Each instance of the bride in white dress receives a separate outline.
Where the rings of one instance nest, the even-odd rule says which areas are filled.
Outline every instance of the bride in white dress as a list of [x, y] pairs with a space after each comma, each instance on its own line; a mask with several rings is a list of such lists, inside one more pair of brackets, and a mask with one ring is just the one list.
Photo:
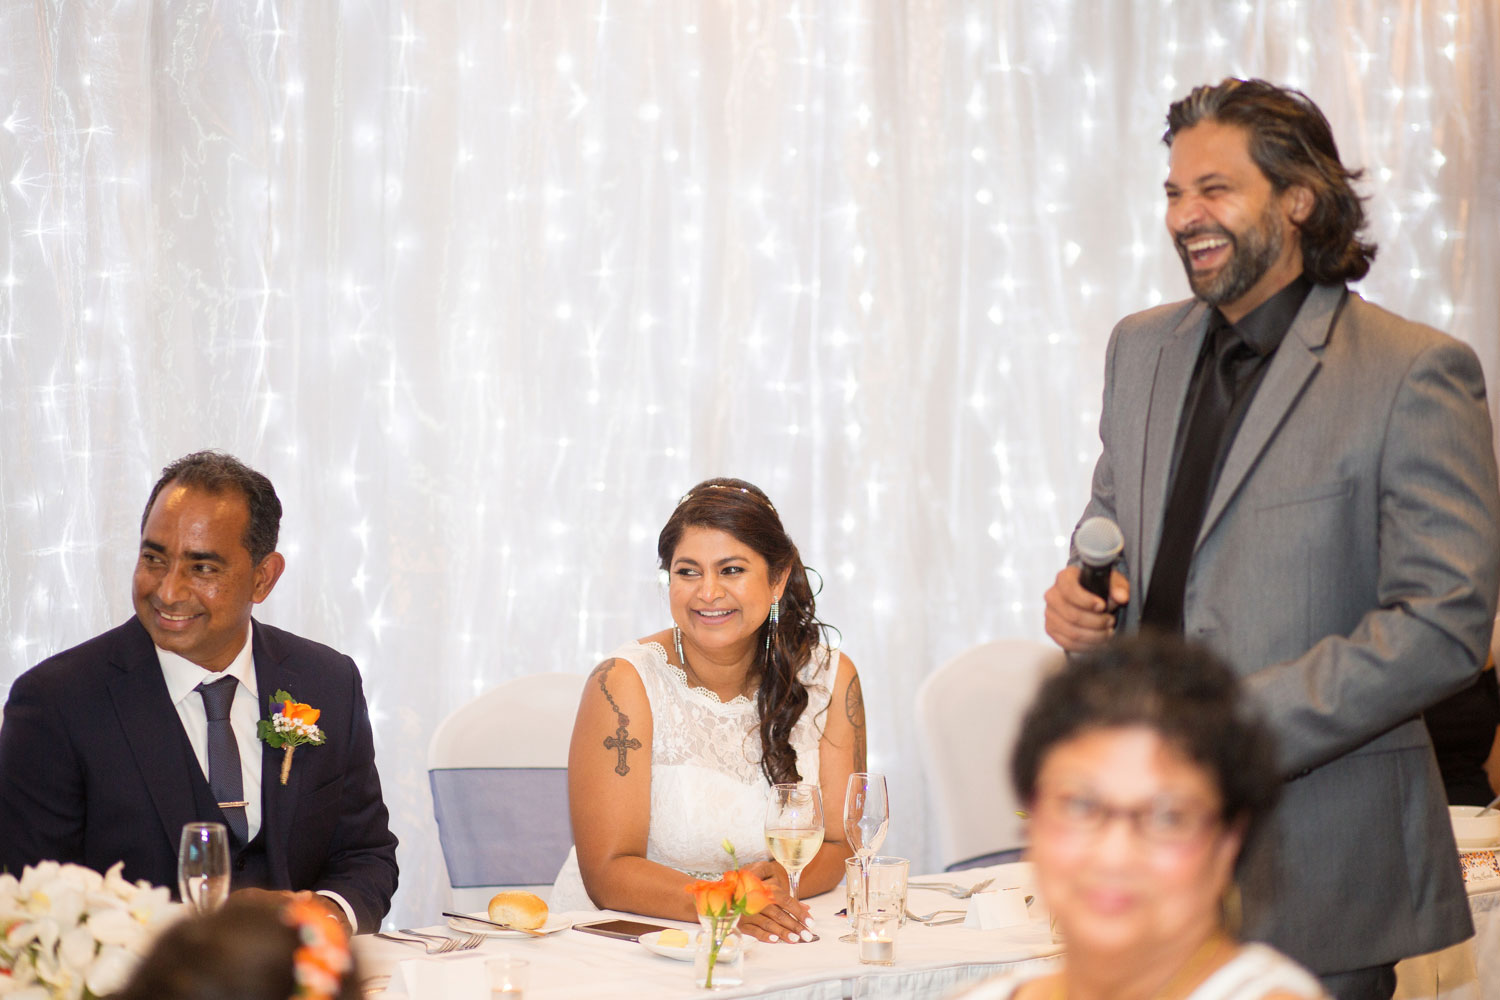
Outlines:
[[740, 927], [761, 940], [797, 942], [814, 939], [806, 905], [789, 897], [787, 872], [766, 851], [764, 824], [770, 784], [797, 781], [820, 784], [825, 806], [825, 843], [800, 877], [799, 893], [807, 897], [835, 888], [851, 853], [842, 829], [842, 803], [849, 773], [865, 769], [864, 712], [858, 677], [849, 658], [826, 644], [802, 561], [768, 497], [741, 479], [714, 479], [698, 485], [678, 504], [657, 540], [661, 567], [668, 572], [673, 627], [619, 648], [588, 678], [574, 729], [569, 762], [570, 804], [575, 846], [557, 879], [551, 899], [552, 910], [603, 908], [689, 921], [695, 919], [693, 898], [685, 889], [699, 877], [716, 878], [729, 863], [721, 845], [728, 838], [742, 863], [766, 882], [774, 901], [760, 914], [743, 918]]

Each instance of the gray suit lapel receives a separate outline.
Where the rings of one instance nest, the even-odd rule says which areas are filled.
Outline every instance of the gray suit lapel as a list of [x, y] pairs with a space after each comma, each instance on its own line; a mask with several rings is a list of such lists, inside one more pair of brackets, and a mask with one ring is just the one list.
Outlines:
[[1141, 523], [1138, 527], [1138, 536], [1141, 540], [1139, 581], [1143, 587], [1150, 579], [1158, 546], [1166, 494], [1178, 427], [1192, 374], [1207, 325], [1208, 308], [1199, 303], [1190, 309], [1162, 345], [1148, 399], [1140, 496]]
[[1200, 544], [1224, 512], [1306, 385], [1321, 364], [1319, 355], [1326, 342], [1334, 318], [1345, 294], [1343, 286], [1318, 285], [1309, 293], [1276, 353], [1235, 437], [1209, 502], [1198, 538]]

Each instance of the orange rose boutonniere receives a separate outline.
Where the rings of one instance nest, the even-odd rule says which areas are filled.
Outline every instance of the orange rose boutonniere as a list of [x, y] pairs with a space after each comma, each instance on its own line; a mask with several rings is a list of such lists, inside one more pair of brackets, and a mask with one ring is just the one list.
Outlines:
[[320, 746], [326, 741], [325, 733], [316, 725], [321, 711], [307, 704], [298, 702], [288, 692], [277, 690], [271, 700], [271, 718], [259, 720], [257, 728], [258, 738], [273, 748], [285, 749], [280, 775], [280, 784], [287, 785], [293, 754], [296, 747], [304, 745]]

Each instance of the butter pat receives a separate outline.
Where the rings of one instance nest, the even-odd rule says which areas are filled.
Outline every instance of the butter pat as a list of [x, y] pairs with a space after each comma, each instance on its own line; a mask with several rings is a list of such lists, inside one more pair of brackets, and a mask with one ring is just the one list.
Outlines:
[[689, 944], [688, 934], [684, 930], [672, 928], [661, 931], [656, 942], [662, 947], [675, 948], [686, 948]]

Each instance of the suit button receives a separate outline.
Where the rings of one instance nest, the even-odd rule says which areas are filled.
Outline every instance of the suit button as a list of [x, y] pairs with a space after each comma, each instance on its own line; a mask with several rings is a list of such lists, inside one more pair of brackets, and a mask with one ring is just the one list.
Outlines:
[[234, 865], [235, 872], [243, 872], [246, 867], [246, 861], [243, 857], [235, 858]]

